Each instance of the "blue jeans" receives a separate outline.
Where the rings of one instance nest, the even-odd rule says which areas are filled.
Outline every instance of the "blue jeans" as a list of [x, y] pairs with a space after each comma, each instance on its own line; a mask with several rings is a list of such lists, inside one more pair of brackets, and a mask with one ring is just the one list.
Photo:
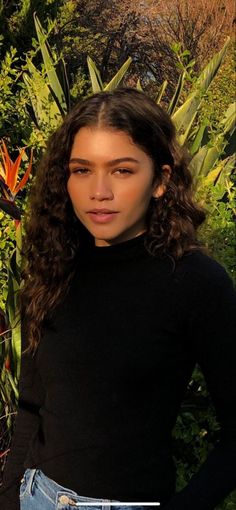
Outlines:
[[20, 491], [20, 510], [75, 510], [82, 507], [82, 510], [155, 510], [155, 508], [160, 508], [158, 503], [149, 503], [145, 505], [127, 503], [123, 503], [115, 500], [91, 498], [79, 495], [73, 491], [58, 484], [43, 474], [42, 470], [36, 469], [26, 469], [24, 476], [21, 482]]

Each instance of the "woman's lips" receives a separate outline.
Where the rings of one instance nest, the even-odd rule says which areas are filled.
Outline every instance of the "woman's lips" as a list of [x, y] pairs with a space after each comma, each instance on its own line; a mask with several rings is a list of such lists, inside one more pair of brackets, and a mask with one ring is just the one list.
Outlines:
[[105, 223], [109, 222], [113, 220], [116, 214], [118, 214], [117, 212], [111, 213], [95, 213], [89, 212], [88, 214], [91, 220], [95, 223]]

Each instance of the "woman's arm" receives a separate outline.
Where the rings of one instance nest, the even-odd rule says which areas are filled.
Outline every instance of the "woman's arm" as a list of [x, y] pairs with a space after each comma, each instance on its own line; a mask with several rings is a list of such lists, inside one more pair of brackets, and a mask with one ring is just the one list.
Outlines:
[[[16, 418], [11, 446], [3, 476], [3, 484], [0, 490], [0, 506], [1, 510], [19, 510], [20, 506], [19, 499], [19, 490], [20, 482], [25, 470], [24, 464], [26, 457], [30, 441], [37, 429], [39, 424], [39, 410], [42, 404], [44, 398], [42, 384], [37, 369], [35, 361], [31, 354], [26, 353], [22, 355], [21, 364], [21, 369], [19, 385], [19, 399], [18, 412]], [[26, 343], [24, 338], [24, 334], [22, 331], [22, 352], [26, 347]]]
[[[204, 291], [197, 299], [191, 315], [191, 339], [193, 339], [193, 349], [196, 349], [198, 360], [204, 374], [208, 388], [212, 398], [221, 427], [221, 439], [202, 466], [197, 474], [193, 476], [187, 487], [180, 492], [166, 505], [165, 510], [213, 510], [230, 492], [236, 488], [236, 294], [230, 279], [221, 266], [215, 265], [213, 273], [208, 275]], [[192, 289], [194, 293], [194, 284]]]

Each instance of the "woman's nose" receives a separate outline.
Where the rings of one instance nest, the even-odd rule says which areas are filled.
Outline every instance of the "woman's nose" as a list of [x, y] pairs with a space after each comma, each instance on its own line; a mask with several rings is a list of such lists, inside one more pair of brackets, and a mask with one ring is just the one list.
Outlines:
[[109, 180], [103, 177], [95, 177], [91, 185], [90, 194], [90, 199], [95, 199], [95, 198], [99, 200], [107, 199], [111, 199], [114, 197]]

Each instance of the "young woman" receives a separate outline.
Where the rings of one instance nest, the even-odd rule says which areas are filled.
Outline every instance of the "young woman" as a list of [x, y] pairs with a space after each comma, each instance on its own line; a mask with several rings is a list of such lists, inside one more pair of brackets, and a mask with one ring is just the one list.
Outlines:
[[[23, 344], [19, 408], [12, 445], [6, 468], [0, 504], [2, 510], [71, 510], [79, 506], [103, 508], [159, 508], [167, 510], [211, 510], [236, 486], [236, 446], [235, 295], [232, 283], [223, 268], [206, 254], [196, 238], [196, 230], [205, 218], [204, 212], [193, 202], [191, 188], [192, 180], [183, 153], [176, 140], [175, 130], [169, 117], [155, 102], [136, 89], [122, 88], [112, 92], [98, 93], [77, 104], [51, 139], [33, 186], [26, 225], [24, 287], [21, 294]], [[175, 472], [172, 458], [171, 433], [196, 361], [201, 365], [221, 424], [221, 439], [204, 464], [185, 489], [175, 495]]]

